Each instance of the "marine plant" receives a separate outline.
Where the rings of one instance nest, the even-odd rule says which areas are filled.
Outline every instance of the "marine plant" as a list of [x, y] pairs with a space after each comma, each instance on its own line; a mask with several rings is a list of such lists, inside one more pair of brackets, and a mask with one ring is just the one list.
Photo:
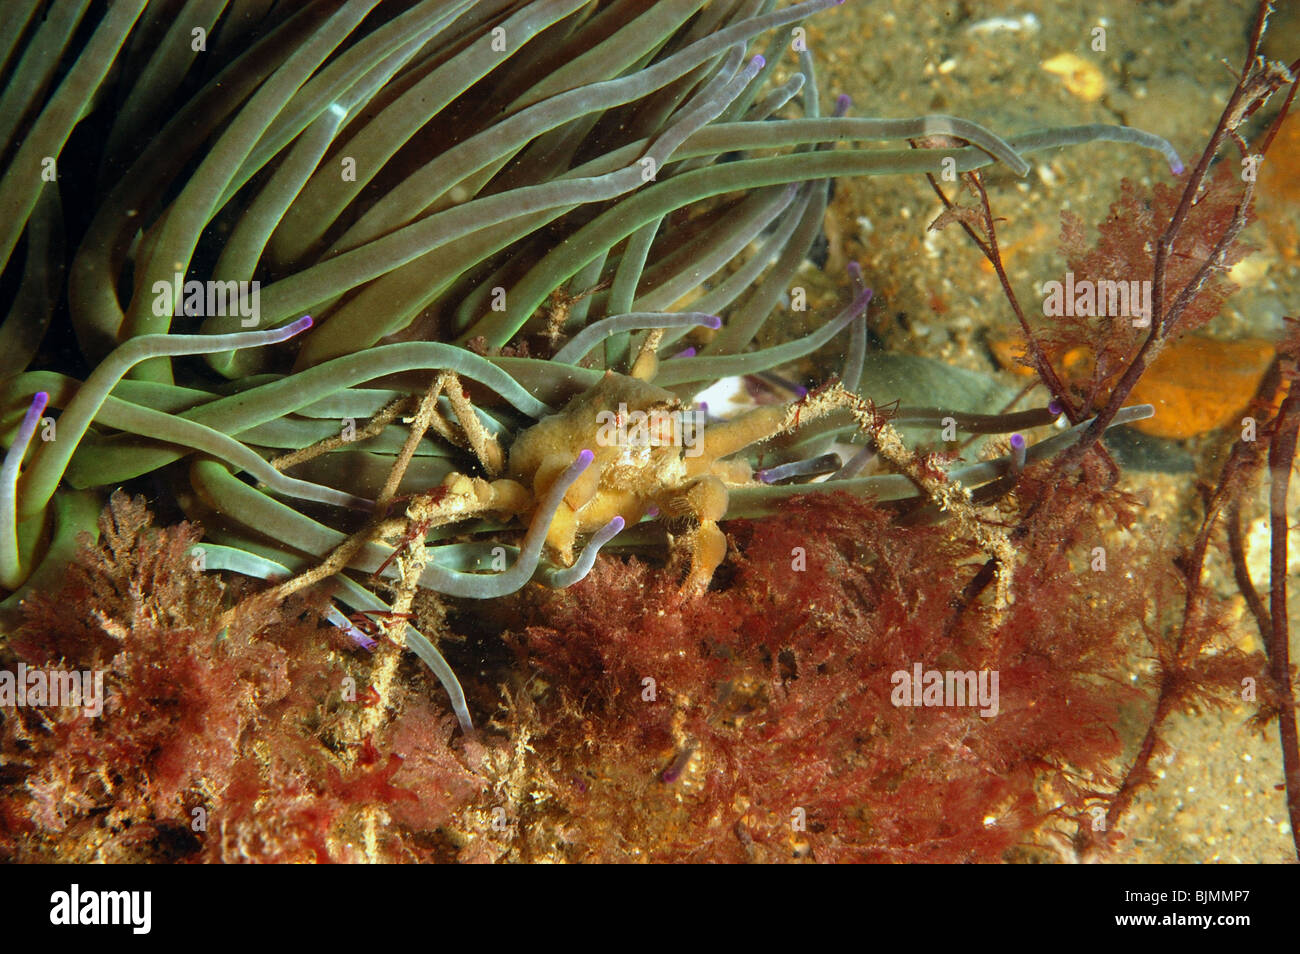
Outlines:
[[[418, 586], [449, 596], [491, 599], [536, 580], [564, 587], [588, 573], [598, 550], [644, 546], [657, 513], [668, 516], [691, 563], [686, 589], [703, 592], [727, 548], [716, 521], [774, 512], [793, 494], [827, 486], [884, 500], [927, 495], [975, 528], [967, 485], [1001, 492], [1023, 467], [1097, 431], [1086, 422], [1032, 447], [952, 470], [908, 456], [892, 427], [952, 417], [967, 430], [1008, 432], [1051, 422], [1060, 408], [1005, 417], [905, 408], [886, 421], [861, 370], [869, 289], [803, 336], [758, 348], [819, 229], [832, 177], [931, 174], [945, 179], [996, 163], [1021, 176], [1032, 153], [1093, 141], [1149, 146], [1182, 171], [1167, 142], [1131, 128], [1093, 125], [1028, 132], [1005, 139], [958, 118], [856, 119], [844, 98], [823, 116], [802, 21], [835, 3], [565, 0], [276, 5], [129, 0], [86, 22], [83, 3], [26, 3], [6, 20], [1, 240], [10, 305], [0, 336], [6, 457], [0, 480], [0, 581], [11, 593], [6, 610], [60, 579], [82, 533], [95, 533], [105, 490], [144, 478], [206, 529], [194, 566], [277, 580], [261, 598], [275, 602], [322, 580], [354, 611], [385, 613], [388, 637], [418, 654], [440, 679], [464, 728], [472, 721], [455, 675], [410, 612]], [[682, 447], [599, 446], [596, 418], [601, 412], [692, 412], [692, 396], [722, 377], [758, 374], [811, 353], [852, 327], [838, 385], [704, 430], [704, 454], [693, 462]], [[807, 484], [830, 440], [864, 425], [883, 456], [904, 473]], [[765, 440], [769, 482], [752, 478], [752, 446]], [[359, 645], [374, 645], [357, 620], [329, 613]], [[986, 531], [986, 552], [1007, 567], [1006, 539]], [[1111, 408], [1106, 426], [1146, 414]], [[901, 138], [929, 148], [867, 147]], [[380, 580], [394, 595], [386, 601], [365, 585]]]

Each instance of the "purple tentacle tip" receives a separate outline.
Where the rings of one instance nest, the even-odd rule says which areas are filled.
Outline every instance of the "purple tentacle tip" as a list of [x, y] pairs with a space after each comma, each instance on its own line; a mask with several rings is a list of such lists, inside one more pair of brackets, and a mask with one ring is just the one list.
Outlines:
[[1063, 407], [1059, 401], [1054, 399], [1049, 403], [1048, 408], [1049, 413], [1059, 416], [1063, 412]]
[[1027, 462], [1027, 446], [1023, 435], [1016, 433], [1010, 436], [1010, 450], [1009, 474], [1014, 477], [1018, 477], [1023, 471]]
[[1185, 167], [1181, 160], [1176, 159], [1170, 163], [1172, 173], [1177, 176], [1183, 174], [1185, 170]]
[[852, 103], [851, 95], [844, 93], [837, 95], [835, 111], [837, 115], [844, 115], [850, 107]]
[[19, 431], [19, 436], [10, 450], [11, 454], [20, 445], [25, 448], [36, 428], [43, 412], [48, 404], [49, 396], [47, 392], [41, 391], [34, 394]]
[[753, 65], [761, 69], [766, 63], [765, 57], [760, 54], [754, 56], [752, 62]]
[[584, 468], [591, 464], [594, 459], [594, 452], [589, 449], [583, 449], [578, 456], [575, 463], [579, 464]]
[[805, 398], [808, 395], [809, 391], [806, 387], [800, 386], [796, 386], [795, 392], [798, 398], [801, 399]]
[[700, 322], [704, 326], [714, 330], [721, 328], [722, 324], [722, 320], [719, 316], [713, 315], [708, 315]]
[[651, 504], [646, 511], [646, 516], [653, 518], [657, 518], [660, 514], [659, 508], [655, 505]]
[[694, 356], [697, 352], [696, 348], [692, 347], [687, 347], [672, 357], [677, 358], [686, 358]]
[[860, 264], [854, 260], [850, 260], [847, 265], [847, 269], [851, 277], [855, 279], [861, 277], [862, 272]]
[[285, 329], [291, 336], [296, 335], [312, 327], [314, 322], [310, 315], [305, 315], [290, 324]]
[[616, 534], [622, 531], [625, 526], [625, 519], [621, 516], [616, 516], [609, 522], [608, 526], [612, 529], [612, 533]]

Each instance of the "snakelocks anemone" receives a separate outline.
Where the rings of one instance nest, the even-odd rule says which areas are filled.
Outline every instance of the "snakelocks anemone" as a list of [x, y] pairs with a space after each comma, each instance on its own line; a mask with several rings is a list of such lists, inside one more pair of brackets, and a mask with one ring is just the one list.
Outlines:
[[[416, 586], [462, 598], [493, 599], [532, 582], [563, 587], [585, 576], [599, 551], [644, 544], [667, 518], [688, 568], [684, 588], [702, 593], [727, 551], [718, 520], [769, 513], [792, 494], [828, 488], [954, 504], [915, 474], [856, 475], [862, 460], [828, 459], [832, 440], [857, 433], [889, 396], [861, 379], [870, 293], [855, 270], [852, 298], [803, 336], [757, 347], [764, 324], [789, 312], [784, 296], [820, 229], [833, 177], [954, 174], [998, 163], [1024, 177], [1027, 154], [1095, 141], [1151, 147], [1181, 167], [1167, 142], [1131, 128], [1094, 125], [999, 135], [958, 117], [857, 118], [844, 97], [823, 114], [803, 23], [835, 0], [780, 5], [774, 0], [384, 0], [274, 4], [249, 0], [122, 0], [103, 6], [57, 0], [8, 4], [0, 35], [6, 82], [0, 106], [0, 255], [5, 261], [0, 358], [6, 455], [0, 478], [0, 582], [12, 611], [27, 592], [55, 581], [115, 487], [145, 477], [204, 525], [208, 541], [194, 552], [195, 566], [274, 580], [276, 596], [329, 577], [337, 603], [403, 620], [390, 634], [432, 667], [464, 728], [471, 722], [460, 686], [435, 645], [405, 620]], [[711, 383], [788, 365], [842, 335], [846, 357], [837, 384], [721, 422], [693, 401]], [[1076, 440], [1078, 427], [998, 459], [952, 468], [946, 488], [993, 486]], [[1054, 408], [1002, 416], [901, 408], [892, 424], [952, 419], [968, 431], [1005, 433], [1053, 421]], [[897, 463], [896, 433], [877, 422], [872, 448]], [[341, 611], [329, 614], [360, 643], [370, 637]], [[1116, 424], [1150, 412], [1132, 407]]]

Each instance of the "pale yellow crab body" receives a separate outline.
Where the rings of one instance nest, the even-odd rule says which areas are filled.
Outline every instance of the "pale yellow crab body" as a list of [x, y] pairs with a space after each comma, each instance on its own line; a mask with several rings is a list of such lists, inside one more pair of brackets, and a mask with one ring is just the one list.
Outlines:
[[734, 421], [710, 425], [706, 434], [701, 411], [684, 406], [674, 394], [638, 378], [608, 372], [595, 386], [518, 436], [509, 451], [508, 475], [531, 489], [537, 499], [584, 448], [595, 454], [592, 463], [568, 491], [547, 537], [548, 546], [561, 561], [571, 563], [575, 541], [620, 516], [632, 526], [656, 506], [668, 518], [683, 518], [687, 525], [680, 537], [690, 546], [691, 570], [685, 587], [696, 591], [704, 589], [726, 553], [726, 540], [716, 523], [727, 511], [727, 487], [752, 482], [752, 473], [747, 461], [720, 459], [782, 429], [784, 409], [761, 409]]

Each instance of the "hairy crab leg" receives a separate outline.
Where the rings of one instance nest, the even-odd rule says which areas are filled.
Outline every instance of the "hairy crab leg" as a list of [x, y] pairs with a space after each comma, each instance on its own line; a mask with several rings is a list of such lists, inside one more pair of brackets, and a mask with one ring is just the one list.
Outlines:
[[[320, 559], [345, 544], [348, 537], [263, 494], [234, 477], [224, 465], [202, 459], [191, 466], [191, 480], [198, 491], [217, 510], [231, 516], [256, 533], [265, 534]], [[420, 585], [449, 596], [483, 599], [506, 595], [525, 585], [537, 571], [546, 536], [568, 489], [588, 467], [595, 455], [585, 450], [558, 477], [536, 503], [533, 516], [514, 564], [504, 571], [480, 573], [458, 572], [439, 565], [435, 557], [421, 572]], [[364, 545], [348, 563], [348, 567], [373, 573], [390, 559], [395, 549], [371, 542]], [[394, 578], [396, 570], [388, 567], [382, 575]]]
[[[778, 512], [784, 500], [790, 497], [811, 492], [844, 491], [868, 495], [880, 501], [906, 500], [922, 496], [910, 478], [903, 475], [889, 474], [816, 483], [755, 487], [732, 487], [727, 518], [764, 516]], [[972, 487], [994, 480], [1008, 473], [1012, 465], [1012, 457], [1008, 456], [952, 469], [947, 476], [948, 481]], [[1046, 459], [1062, 451], [1077, 441], [1090, 424], [1090, 419], [1028, 447], [1025, 453], [1026, 464]], [[1151, 417], [1155, 412], [1151, 404], [1126, 407], [1116, 414], [1109, 427], [1120, 426]]]
[[[191, 554], [201, 554], [207, 569], [230, 571], [267, 580], [281, 579], [294, 575], [290, 569], [275, 560], [232, 547], [203, 543], [191, 549]], [[405, 634], [407, 646], [428, 666], [448, 694], [453, 710], [463, 731], [470, 732], [473, 727], [462, 686], [450, 666], [435, 645], [412, 625], [407, 624]], [[341, 573], [329, 579], [339, 586], [338, 600], [356, 610], [387, 612], [390, 608], [383, 600]], [[328, 618], [346, 632], [356, 629], [335, 610]]]

